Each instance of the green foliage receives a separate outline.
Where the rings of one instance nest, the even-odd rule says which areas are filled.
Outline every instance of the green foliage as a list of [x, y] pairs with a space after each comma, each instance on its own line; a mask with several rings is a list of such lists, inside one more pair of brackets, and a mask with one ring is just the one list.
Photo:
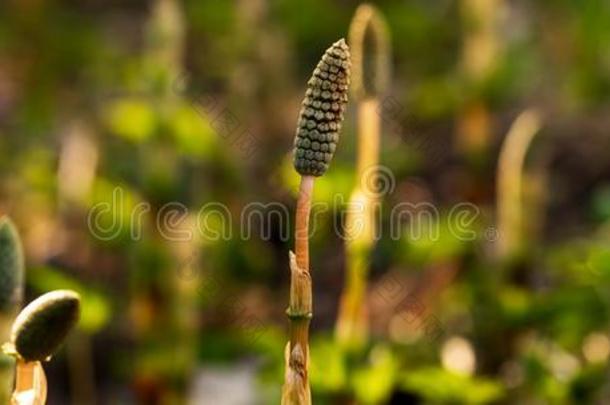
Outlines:
[[499, 383], [483, 378], [474, 378], [457, 374], [438, 368], [434, 368], [430, 367], [406, 372], [400, 379], [400, 386], [407, 391], [414, 392], [420, 395], [428, 401], [435, 403], [485, 404], [500, 400], [504, 397], [505, 391]]
[[352, 387], [359, 402], [363, 404], [376, 404], [386, 402], [394, 388], [398, 365], [396, 359], [390, 349], [384, 345], [378, 345], [371, 350], [368, 361], [364, 366], [356, 369], [353, 374]]
[[146, 100], [142, 100], [133, 98], [135, 99], [123, 99], [116, 102], [108, 107], [107, 118], [109, 128], [112, 132], [129, 140], [135, 142], [141, 142], [151, 137], [156, 129], [156, 119], [154, 111]]
[[329, 337], [317, 337], [311, 343], [310, 351], [311, 359], [311, 370], [310, 374], [312, 389], [316, 392], [323, 392], [327, 393], [338, 392], [345, 389], [348, 382], [347, 377], [347, 371], [344, 357], [339, 346], [334, 340]]
[[[400, 243], [404, 246], [400, 251], [404, 261], [420, 264], [437, 263], [464, 254], [481, 235], [480, 228], [480, 220], [477, 209], [470, 204], [461, 208], [456, 206], [450, 215], [439, 214], [438, 210], [432, 204], [424, 204], [415, 210], [409, 209], [409, 221], [402, 227]], [[399, 221], [393, 221], [394, 226]]]

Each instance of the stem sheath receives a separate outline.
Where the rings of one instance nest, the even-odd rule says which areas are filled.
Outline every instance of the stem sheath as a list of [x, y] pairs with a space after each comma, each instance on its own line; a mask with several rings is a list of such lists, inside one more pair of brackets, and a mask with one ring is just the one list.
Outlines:
[[290, 322], [290, 341], [286, 347], [285, 358], [286, 364], [285, 381], [282, 393], [282, 405], [311, 405], [311, 397], [308, 374], [309, 356], [309, 346], [308, 342], [309, 326], [312, 315], [312, 283], [309, 271], [309, 254], [308, 250], [309, 220], [314, 180], [313, 176], [302, 176], [297, 204], [295, 238], [295, 248], [296, 254], [290, 252], [291, 285], [290, 290], [290, 303], [286, 312]]

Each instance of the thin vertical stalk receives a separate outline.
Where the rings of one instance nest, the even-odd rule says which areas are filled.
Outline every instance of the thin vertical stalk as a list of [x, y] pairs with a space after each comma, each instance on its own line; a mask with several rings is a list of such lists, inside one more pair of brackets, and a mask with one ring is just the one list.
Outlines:
[[96, 396], [95, 377], [93, 354], [90, 335], [84, 332], [78, 331], [69, 337], [66, 347], [66, 357], [69, 375], [70, 389], [72, 400], [72, 404], [94, 404]]
[[[353, 78], [352, 93], [358, 99], [357, 116], [358, 146], [356, 180], [350, 199], [350, 209], [346, 216], [346, 276], [345, 287], [340, 300], [340, 307], [335, 331], [337, 339], [347, 349], [357, 349], [366, 341], [368, 333], [368, 323], [365, 303], [369, 263], [374, 244], [376, 207], [380, 201], [376, 192], [366, 189], [379, 164], [379, 158], [381, 134], [381, 122], [379, 114], [380, 98], [386, 89], [390, 78], [390, 44], [388, 27], [379, 11], [373, 5], [363, 4], [357, 9], [350, 26], [350, 43], [352, 51], [353, 69]], [[366, 41], [369, 36], [372, 41]]]
[[[12, 357], [5, 354], [0, 349], [0, 403], [8, 403], [12, 391], [14, 375], [14, 369], [15, 365]], [[0, 314], [0, 339], [4, 342], [10, 340], [10, 330], [14, 316], [6, 314]]]
[[490, 143], [493, 122], [491, 115], [480, 90], [494, 73], [502, 55], [502, 39], [499, 34], [499, 21], [504, 0], [461, 0], [460, 5], [464, 34], [461, 53], [461, 67], [466, 83], [473, 90], [458, 117], [457, 128], [457, 147], [470, 157], [481, 156]]
[[498, 255], [503, 258], [517, 253], [523, 245], [522, 237], [523, 233], [522, 214], [522, 186], [524, 161], [528, 149], [535, 134], [540, 130], [541, 122], [538, 113], [532, 110], [526, 110], [515, 119], [506, 137], [500, 153], [497, 172], [497, 199], [498, 221]]
[[296, 214], [295, 241], [295, 246], [296, 262], [299, 267], [308, 271], [309, 271], [309, 251], [308, 247], [309, 233], [309, 221], [311, 206], [311, 200], [315, 178], [312, 176], [302, 176], [301, 179], [297, 203]]
[[357, 181], [363, 179], [367, 174], [370, 169], [378, 165], [379, 161], [379, 157], [381, 130], [381, 126], [379, 112], [379, 97], [365, 99], [358, 104], [358, 145], [357, 168]]
[[290, 253], [291, 284], [290, 291], [290, 301], [287, 313], [290, 323], [290, 340], [286, 350], [286, 368], [285, 383], [282, 396], [282, 405], [302, 405], [311, 403], [308, 371], [309, 355], [309, 346], [308, 342], [309, 326], [313, 311], [312, 298], [312, 284], [309, 269], [309, 253], [308, 249], [309, 227], [309, 220], [311, 205], [311, 199], [315, 178], [311, 176], [302, 176], [297, 204], [295, 235], [295, 248], [296, 254]]

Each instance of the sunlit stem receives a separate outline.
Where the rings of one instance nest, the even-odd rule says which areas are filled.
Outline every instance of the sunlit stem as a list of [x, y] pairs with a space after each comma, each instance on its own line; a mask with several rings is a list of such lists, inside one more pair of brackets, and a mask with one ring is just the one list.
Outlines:
[[296, 213], [295, 246], [296, 262], [299, 268], [309, 271], [309, 250], [308, 246], [309, 234], [309, 221], [311, 206], [311, 199], [314, 185], [315, 177], [311, 176], [302, 176], [300, 186], [297, 204]]
[[523, 168], [526, 155], [532, 140], [541, 127], [541, 118], [535, 110], [526, 110], [517, 117], [511, 127], [503, 143], [499, 158], [497, 177], [498, 231], [499, 235], [498, 246], [498, 253], [501, 258], [517, 253], [523, 245], [522, 198], [522, 190]]
[[296, 213], [295, 242], [295, 250], [296, 254], [290, 253], [290, 269], [291, 275], [290, 298], [289, 306], [286, 312], [290, 322], [290, 340], [286, 347], [285, 358], [285, 380], [282, 392], [282, 405], [311, 405], [311, 397], [308, 372], [309, 368], [309, 347], [308, 338], [310, 321], [312, 317], [312, 283], [309, 271], [309, 254], [308, 249], [309, 227], [309, 219], [311, 207], [311, 200], [315, 178], [311, 176], [303, 176], [301, 180]]
[[369, 260], [374, 245], [375, 223], [375, 208], [378, 203], [375, 191], [366, 189], [371, 184], [367, 179], [374, 173], [379, 163], [380, 138], [381, 132], [380, 119], [378, 110], [379, 102], [377, 97], [363, 99], [358, 106], [358, 148], [356, 184], [350, 200], [351, 209], [347, 212], [346, 225], [346, 262], [347, 266], [346, 283], [340, 302], [339, 316], [337, 320], [336, 333], [338, 340], [349, 349], [356, 349], [366, 340], [368, 333], [368, 327], [365, 304], [365, 298], [368, 275]]
[[12, 398], [12, 405], [43, 405], [46, 403], [47, 391], [47, 382], [43, 367], [40, 362], [29, 362], [19, 359], [16, 365], [16, 383]]
[[381, 127], [380, 123], [379, 100], [377, 97], [365, 99], [358, 104], [358, 134], [357, 183], [361, 180], [363, 176], [370, 172], [371, 168], [377, 166], [379, 161], [380, 135]]

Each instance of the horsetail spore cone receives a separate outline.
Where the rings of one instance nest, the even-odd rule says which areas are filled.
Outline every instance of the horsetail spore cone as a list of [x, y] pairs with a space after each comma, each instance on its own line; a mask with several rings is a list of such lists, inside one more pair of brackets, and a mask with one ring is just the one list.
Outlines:
[[8, 217], [4, 216], [0, 218], [0, 312], [8, 314], [20, 306], [23, 294], [24, 262], [22, 248], [18, 233], [12, 221]]
[[308, 82], [308, 87], [303, 101], [297, 128], [294, 149], [294, 166], [297, 172], [303, 175], [322, 176], [328, 168], [334, 154], [339, 137], [345, 108], [347, 101], [350, 76], [350, 57], [349, 48], [342, 38], [326, 50]]
[[13, 325], [11, 336], [11, 340], [18, 355], [26, 361], [43, 361], [53, 354], [63, 342], [70, 331], [78, 321], [80, 310], [80, 296], [75, 292], [68, 290], [57, 290], [45, 294], [30, 303], [18, 316]]
[[[21, 242], [16, 228], [8, 216], [0, 216], [0, 344], [8, 340], [13, 320], [20, 308], [23, 295], [24, 269], [24, 262]], [[0, 353], [0, 404], [8, 403], [12, 390], [12, 383], [14, 379], [14, 360]]]

